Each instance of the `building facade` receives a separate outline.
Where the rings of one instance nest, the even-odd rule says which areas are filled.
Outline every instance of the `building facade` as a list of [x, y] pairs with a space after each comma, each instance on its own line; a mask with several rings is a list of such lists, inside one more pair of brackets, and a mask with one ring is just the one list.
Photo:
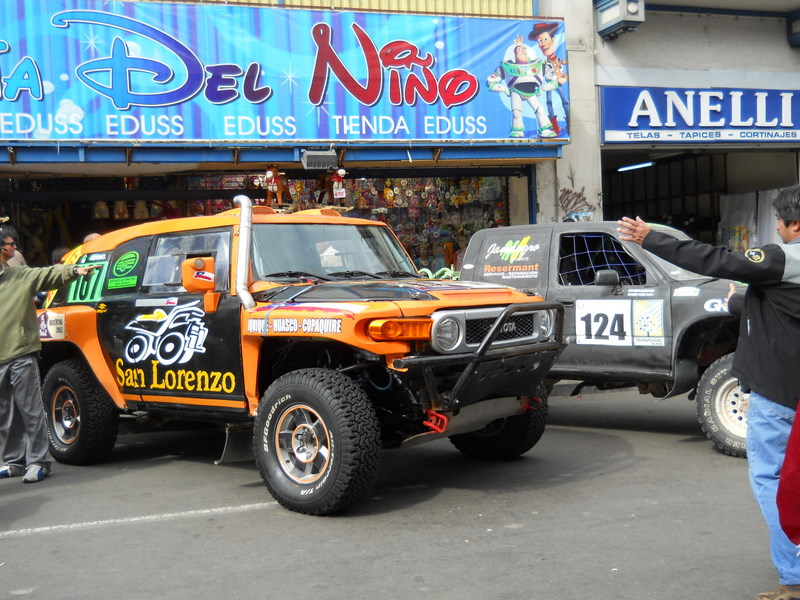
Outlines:
[[353, 214], [388, 221], [414, 254], [455, 253], [457, 235], [485, 227], [545, 221], [615, 219], [626, 213], [674, 225], [701, 239], [741, 245], [767, 239], [768, 202], [776, 189], [798, 182], [797, 127], [798, 50], [792, 37], [793, 0], [767, 0], [755, 10], [720, 0], [558, 2], [554, 0], [448, 1], [419, 0], [197, 1], [10, 0], [2, 5], [0, 125], [0, 216], [20, 228], [25, 254], [35, 263], [45, 263], [52, 247], [77, 243], [89, 231], [106, 231], [141, 220], [222, 211], [236, 193], [250, 193], [257, 201], [299, 206], [331, 202]]

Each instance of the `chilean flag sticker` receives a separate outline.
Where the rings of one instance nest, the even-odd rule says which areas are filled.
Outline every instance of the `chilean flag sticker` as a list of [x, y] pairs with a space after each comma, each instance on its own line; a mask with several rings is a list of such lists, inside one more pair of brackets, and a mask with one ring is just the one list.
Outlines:
[[202, 271], [198, 271], [194, 273], [193, 278], [206, 281], [214, 281], [215, 277], [213, 272]]

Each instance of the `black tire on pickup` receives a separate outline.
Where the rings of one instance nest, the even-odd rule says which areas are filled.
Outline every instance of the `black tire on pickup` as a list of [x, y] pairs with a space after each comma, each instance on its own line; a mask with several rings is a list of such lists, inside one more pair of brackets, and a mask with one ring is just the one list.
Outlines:
[[494, 421], [479, 431], [450, 436], [451, 443], [465, 455], [475, 458], [495, 460], [508, 460], [516, 458], [531, 449], [541, 439], [546, 426], [548, 393], [544, 384], [540, 384], [536, 395], [529, 400], [530, 408], [522, 414]]
[[725, 454], [736, 457], [746, 457], [746, 444], [747, 408], [750, 395], [742, 391], [737, 380], [731, 373], [733, 354], [727, 354], [712, 363], [704, 373], [697, 386], [697, 414], [702, 429], [717, 449]]
[[117, 439], [119, 424], [119, 414], [111, 399], [95, 377], [88, 365], [81, 360], [67, 360], [55, 364], [48, 370], [43, 383], [43, 400], [51, 453], [56, 460], [62, 463], [76, 465], [87, 465], [100, 462], [107, 458], [113, 449]]
[[348, 508], [365, 495], [376, 476], [381, 450], [380, 429], [376, 413], [365, 392], [347, 376], [329, 369], [314, 368], [293, 371], [276, 379], [262, 396], [254, 426], [253, 450], [258, 469], [271, 495], [284, 507], [297, 512], [314, 515], [332, 514]]

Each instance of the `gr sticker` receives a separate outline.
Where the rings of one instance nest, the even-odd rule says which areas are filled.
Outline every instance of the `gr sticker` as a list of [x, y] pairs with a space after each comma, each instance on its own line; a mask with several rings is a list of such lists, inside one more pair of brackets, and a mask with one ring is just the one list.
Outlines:
[[707, 300], [704, 304], [704, 310], [708, 312], [727, 312], [727, 300], [720, 298], [716, 298]]
[[576, 343], [583, 345], [627, 346], [665, 346], [664, 331], [663, 300], [631, 300], [619, 299], [617, 300], [580, 300], [576, 302], [575, 321]]
[[755, 248], [753, 249], [749, 249], [745, 251], [745, 257], [752, 262], [757, 263], [762, 263], [765, 257], [763, 250], [759, 248]]

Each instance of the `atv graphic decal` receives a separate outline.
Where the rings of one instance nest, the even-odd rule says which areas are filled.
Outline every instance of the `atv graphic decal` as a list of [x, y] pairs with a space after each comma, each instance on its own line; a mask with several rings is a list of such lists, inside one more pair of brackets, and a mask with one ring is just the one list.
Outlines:
[[159, 307], [152, 313], [139, 315], [124, 328], [131, 331], [136, 334], [128, 341], [124, 349], [124, 357], [127, 363], [140, 363], [153, 355], [162, 365], [181, 364], [186, 363], [197, 353], [206, 353], [204, 342], [209, 332], [202, 319], [205, 315], [204, 311], [196, 307], [198, 300], [175, 308], [168, 313]]

